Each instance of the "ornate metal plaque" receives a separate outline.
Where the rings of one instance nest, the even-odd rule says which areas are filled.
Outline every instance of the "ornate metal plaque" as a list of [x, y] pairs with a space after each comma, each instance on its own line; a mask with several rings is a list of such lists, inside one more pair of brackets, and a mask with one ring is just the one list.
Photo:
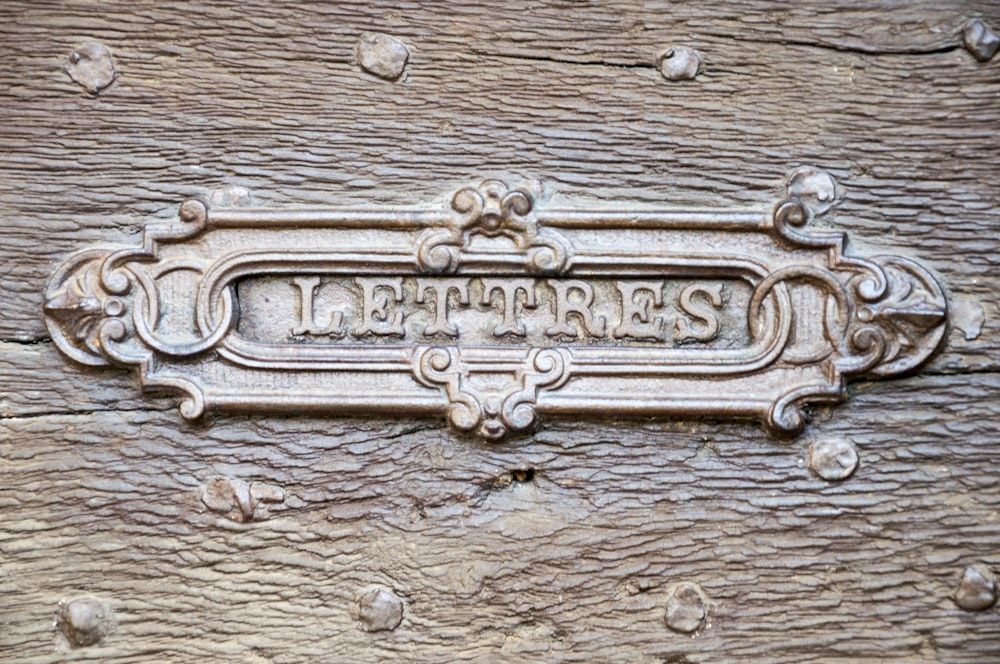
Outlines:
[[831, 204], [833, 182], [822, 172], [799, 172], [789, 181], [788, 196], [769, 210], [549, 209], [530, 187], [491, 181], [457, 191], [447, 203], [402, 209], [210, 209], [198, 199], [182, 203], [178, 220], [146, 226], [143, 246], [89, 249], [73, 255], [54, 273], [46, 293], [45, 316], [52, 337], [63, 353], [82, 364], [137, 367], [143, 389], [176, 389], [186, 394], [179, 409], [186, 418], [198, 418], [207, 407], [243, 412], [363, 413], [387, 417], [397, 413], [445, 413], [453, 426], [490, 440], [533, 429], [540, 414], [664, 415], [761, 418], [774, 432], [795, 433], [804, 425], [803, 404], [844, 400], [847, 378], [874, 378], [908, 372], [929, 357], [943, 340], [947, 300], [935, 279], [916, 263], [898, 256], [853, 257], [846, 254], [844, 234], [800, 229]]

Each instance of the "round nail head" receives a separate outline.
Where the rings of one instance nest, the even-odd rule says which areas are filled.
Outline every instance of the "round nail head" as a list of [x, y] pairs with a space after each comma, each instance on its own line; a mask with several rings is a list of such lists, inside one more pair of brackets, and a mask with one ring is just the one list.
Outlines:
[[679, 46], [666, 49], [659, 55], [659, 68], [664, 78], [670, 81], [694, 80], [700, 72], [702, 66], [700, 54], [692, 48]]
[[365, 71], [386, 80], [393, 81], [399, 78], [402, 74], [409, 57], [409, 52], [405, 45], [401, 42], [387, 34], [374, 32], [366, 32], [360, 36], [357, 48], [358, 63]]
[[967, 50], [980, 62], [986, 62], [992, 59], [1000, 47], [1000, 37], [978, 18], [967, 21], [963, 29], [963, 42]]
[[376, 587], [363, 592], [357, 597], [354, 609], [354, 616], [360, 623], [362, 630], [369, 632], [392, 631], [401, 623], [403, 612], [402, 601], [390, 590], [380, 587]]
[[821, 215], [828, 211], [835, 203], [837, 194], [836, 181], [829, 173], [811, 166], [804, 166], [797, 169], [790, 174], [788, 178], [787, 190], [790, 196], [808, 206], [812, 214]]
[[111, 619], [110, 612], [103, 603], [93, 598], [86, 597], [74, 599], [61, 604], [57, 619], [57, 625], [72, 647], [83, 647], [97, 644], [107, 635]]
[[666, 605], [665, 621], [668, 628], [676, 632], [685, 633], [692, 633], [699, 629], [703, 624], [706, 617], [706, 601], [701, 589], [693, 583], [685, 582], [676, 585], [670, 590]]
[[102, 44], [94, 42], [90, 42], [78, 46], [70, 55], [65, 69], [70, 78], [81, 86], [91, 95], [95, 96], [114, 82], [116, 75], [113, 59], [108, 48]]
[[954, 597], [956, 604], [961, 608], [968, 611], [981, 611], [991, 607], [997, 602], [997, 585], [994, 575], [987, 569], [978, 565], [973, 565], [966, 568]]
[[855, 471], [859, 463], [859, 456], [855, 447], [851, 442], [841, 439], [815, 441], [809, 448], [809, 468], [819, 477], [828, 481], [839, 481], [849, 478]]

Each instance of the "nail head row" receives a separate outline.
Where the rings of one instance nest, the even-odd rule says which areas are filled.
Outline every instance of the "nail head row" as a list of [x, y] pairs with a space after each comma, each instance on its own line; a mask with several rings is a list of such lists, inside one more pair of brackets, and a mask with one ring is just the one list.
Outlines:
[[[359, 66], [365, 71], [387, 81], [396, 81], [402, 76], [409, 59], [409, 50], [405, 44], [388, 34], [377, 32], [364, 32], [356, 45], [356, 55]], [[112, 84], [117, 75], [110, 51], [105, 45], [97, 42], [89, 42], [80, 45], [71, 53], [65, 69], [69, 76], [90, 94], [95, 96]], [[658, 57], [658, 67], [664, 78], [670, 81], [686, 81], [695, 79], [702, 70], [702, 56], [697, 50], [684, 46], [672, 46], [663, 50]], [[965, 47], [979, 62], [986, 62], [992, 59], [1000, 48], [1000, 38], [979, 18], [969, 20], [963, 27], [962, 38]]]
[[[109, 606], [93, 597], [82, 597], [60, 603], [56, 619], [56, 626], [73, 648], [97, 645], [107, 636], [113, 626], [113, 616]], [[394, 631], [401, 623], [404, 611], [403, 602], [395, 592], [382, 586], [371, 586], [361, 591], [356, 597], [350, 613], [364, 632]], [[671, 630], [682, 634], [692, 634], [705, 626], [708, 613], [708, 601], [702, 588], [696, 583], [685, 581], [673, 584], [668, 589], [663, 623]], [[995, 605], [999, 596], [996, 580], [991, 570], [981, 565], [971, 565], [965, 569], [954, 598], [957, 605], [967, 611], [983, 611]]]

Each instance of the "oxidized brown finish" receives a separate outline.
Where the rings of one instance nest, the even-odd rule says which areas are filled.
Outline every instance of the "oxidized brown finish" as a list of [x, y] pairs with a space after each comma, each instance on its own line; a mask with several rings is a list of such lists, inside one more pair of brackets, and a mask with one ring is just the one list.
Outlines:
[[[186, 662], [451, 661], [821, 662], [838, 661], [987, 662], [1000, 659], [998, 435], [1000, 431], [1000, 291], [998, 59], [991, 57], [1000, 10], [995, 3], [888, 2], [854, 3], [666, 2], [452, 4], [132, 2], [6, 3], [0, 12], [0, 163], [1, 415], [0, 659], [14, 661]], [[543, 209], [650, 207], [771, 211], [787, 172], [809, 163], [831, 172], [841, 189], [836, 210], [807, 229], [848, 231], [854, 256], [903, 255], [935, 275], [948, 299], [948, 326], [943, 349], [913, 376], [854, 385], [843, 406], [809, 408], [805, 432], [788, 444], [755, 427], [721, 420], [546, 417], [535, 432], [490, 445], [431, 419], [210, 414], [198, 424], [177, 418], [175, 398], [138, 395], [135, 376], [115, 370], [68, 366], [45, 330], [46, 280], [74, 252], [88, 246], [137, 247], [143, 225], [175, 220], [178, 201], [202, 196], [213, 210], [227, 207], [344, 209], [404, 206], [490, 178], [544, 182]]]
[[147, 226], [142, 248], [85, 250], [70, 257], [54, 274], [46, 292], [46, 321], [53, 340], [66, 356], [88, 366], [136, 366], [143, 388], [181, 391], [184, 417], [198, 418], [210, 407], [247, 412], [377, 413], [385, 406], [404, 413], [446, 412], [453, 427], [492, 441], [536, 429], [538, 411], [592, 415], [757, 416], [775, 433], [794, 434], [804, 429], [803, 405], [843, 400], [848, 376], [890, 377], [916, 369], [938, 348], [945, 334], [946, 301], [938, 282], [918, 264], [894, 255], [867, 259], [847, 255], [842, 233], [806, 234], [801, 228], [833, 205], [835, 188], [828, 174], [801, 168], [789, 178], [787, 197], [770, 212], [537, 209], [532, 191], [493, 180], [456, 192], [449, 209], [323, 210], [209, 210], [201, 200], [183, 203], [177, 222]]

